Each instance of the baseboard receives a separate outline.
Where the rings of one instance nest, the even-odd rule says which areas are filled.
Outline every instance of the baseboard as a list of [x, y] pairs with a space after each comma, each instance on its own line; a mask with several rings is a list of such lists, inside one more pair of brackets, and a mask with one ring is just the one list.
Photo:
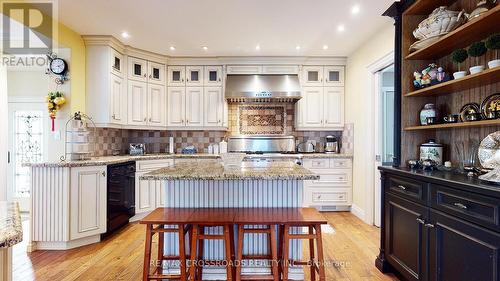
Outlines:
[[365, 211], [355, 204], [352, 204], [351, 207], [351, 213], [360, 219], [364, 221], [365, 221]]
[[83, 246], [100, 242], [100, 235], [94, 235], [92, 236], [86, 237], [69, 241], [59, 241], [55, 242], [51, 241], [33, 241], [33, 245], [30, 250], [66, 250], [75, 248]]

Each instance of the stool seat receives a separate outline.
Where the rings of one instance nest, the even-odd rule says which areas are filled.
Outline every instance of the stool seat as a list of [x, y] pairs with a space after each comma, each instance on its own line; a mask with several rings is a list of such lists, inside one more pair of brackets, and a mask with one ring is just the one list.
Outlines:
[[195, 210], [194, 208], [157, 208], [138, 222], [141, 224], [183, 224], [187, 223], [191, 215]]
[[191, 224], [195, 224], [207, 226], [221, 226], [226, 224], [229, 225], [233, 224], [233, 220], [235, 215], [235, 208], [195, 208], [190, 215], [187, 221]]

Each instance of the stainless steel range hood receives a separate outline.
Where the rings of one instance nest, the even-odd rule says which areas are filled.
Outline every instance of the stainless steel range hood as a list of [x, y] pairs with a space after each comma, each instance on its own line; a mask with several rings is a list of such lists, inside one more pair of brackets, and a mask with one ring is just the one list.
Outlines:
[[294, 102], [301, 98], [301, 90], [298, 77], [297, 75], [276, 75], [228, 75], [226, 80], [225, 97], [228, 102]]

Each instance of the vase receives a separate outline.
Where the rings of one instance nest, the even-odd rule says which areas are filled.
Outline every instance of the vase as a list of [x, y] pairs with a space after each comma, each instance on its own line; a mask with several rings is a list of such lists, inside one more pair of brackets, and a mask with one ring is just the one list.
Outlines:
[[488, 65], [489, 69], [490, 69], [500, 66], [500, 59], [494, 59], [496, 60], [492, 60], [488, 62]]
[[423, 125], [427, 125], [427, 118], [430, 117], [437, 117], [437, 112], [435, 108], [435, 105], [431, 103], [427, 104], [425, 104], [423, 109], [420, 112], [420, 124]]
[[467, 73], [466, 71], [457, 71], [459, 72], [454, 72], [453, 75], [454, 79], [459, 79], [465, 77]]
[[443, 145], [435, 142], [433, 139], [431, 139], [426, 143], [421, 144], [420, 149], [420, 160], [422, 161], [427, 160], [431, 160], [435, 162], [435, 163], [439, 165], [443, 163]]
[[485, 66], [484, 65], [481, 65], [477, 66], [470, 67], [470, 69], [469, 69], [471, 74], [476, 74], [482, 72], [485, 68]]

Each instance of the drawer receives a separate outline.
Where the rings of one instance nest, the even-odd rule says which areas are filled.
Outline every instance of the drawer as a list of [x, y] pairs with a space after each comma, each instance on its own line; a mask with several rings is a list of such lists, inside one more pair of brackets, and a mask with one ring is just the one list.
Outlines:
[[351, 174], [350, 170], [346, 171], [340, 170], [334, 170], [326, 174], [319, 174], [321, 179], [313, 181], [313, 183], [326, 183], [339, 185], [350, 185], [351, 183]]
[[158, 160], [149, 160], [137, 161], [136, 163], [137, 171], [145, 171], [154, 170], [162, 168], [173, 165], [175, 160], [171, 159], [160, 159]]
[[306, 191], [306, 202], [310, 205], [351, 205], [351, 190], [347, 189], [329, 190], [327, 191], [323, 189], [311, 188]]
[[305, 168], [314, 169], [326, 169], [331, 167], [329, 165], [330, 159], [307, 159], [305, 160], [304, 161], [304, 166]]
[[387, 180], [387, 186], [384, 187], [387, 191], [392, 193], [414, 201], [418, 201], [425, 204], [427, 200], [426, 199], [426, 195], [427, 193], [425, 187], [426, 183], [414, 180], [403, 178], [390, 176]]
[[346, 168], [350, 168], [352, 167], [352, 163], [351, 159], [330, 159], [330, 167], [333, 168], [339, 169]]
[[488, 197], [460, 190], [453, 189], [438, 185], [431, 185], [431, 207], [439, 210], [494, 229], [500, 230], [500, 199]]

